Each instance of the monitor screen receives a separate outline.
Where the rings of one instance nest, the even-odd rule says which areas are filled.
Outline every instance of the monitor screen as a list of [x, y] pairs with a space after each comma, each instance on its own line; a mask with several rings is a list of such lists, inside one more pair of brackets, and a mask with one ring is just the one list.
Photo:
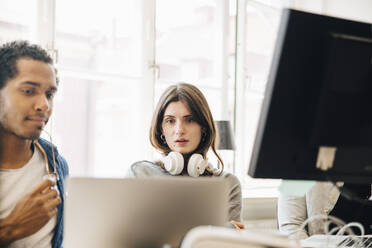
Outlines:
[[248, 174], [256, 178], [269, 178], [325, 180], [366, 183], [372, 182], [372, 25], [364, 23], [288, 9], [283, 9], [282, 17], [264, 99]]

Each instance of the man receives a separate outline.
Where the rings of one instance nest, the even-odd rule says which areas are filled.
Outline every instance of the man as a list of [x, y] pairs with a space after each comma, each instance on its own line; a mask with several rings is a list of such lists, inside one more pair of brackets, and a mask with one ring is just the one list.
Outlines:
[[[0, 46], [0, 247], [41, 247], [61, 247], [62, 243], [63, 225], [62, 221], [64, 194], [64, 180], [68, 173], [67, 163], [52, 144], [40, 138], [41, 132], [48, 121], [53, 109], [53, 98], [57, 91], [58, 81], [51, 57], [40, 46], [32, 45], [25, 41], [16, 41]], [[43, 178], [49, 174], [57, 174], [58, 181]]]

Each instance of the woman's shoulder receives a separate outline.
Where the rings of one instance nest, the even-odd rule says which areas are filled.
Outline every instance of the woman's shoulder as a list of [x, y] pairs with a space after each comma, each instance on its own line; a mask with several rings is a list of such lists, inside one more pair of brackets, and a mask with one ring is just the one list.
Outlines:
[[136, 177], [155, 176], [162, 176], [167, 174], [162, 167], [155, 163], [150, 161], [142, 160], [144, 161], [139, 161], [132, 164], [129, 169], [127, 173], [128, 178], [129, 177]]
[[233, 174], [229, 172], [223, 171], [220, 176], [229, 180], [235, 181], [239, 182], [239, 179]]
[[227, 172], [224, 172], [219, 176], [225, 179], [231, 186], [231, 187], [235, 188], [239, 188], [240, 190], [241, 186], [240, 182], [238, 178], [238, 177], [231, 173]]

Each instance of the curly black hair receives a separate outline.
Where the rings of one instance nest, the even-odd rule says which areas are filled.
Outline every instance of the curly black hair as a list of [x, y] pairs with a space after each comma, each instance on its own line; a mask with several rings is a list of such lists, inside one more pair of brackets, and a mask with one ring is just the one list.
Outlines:
[[[53, 60], [46, 50], [39, 46], [34, 44], [30, 44], [28, 41], [22, 40], [18, 40], [3, 44], [0, 48], [0, 89], [2, 89], [7, 81], [17, 76], [18, 72], [16, 65], [17, 60], [21, 58], [29, 58], [35, 60], [44, 62], [49, 64], [53, 64]], [[57, 71], [54, 67], [56, 74], [56, 80], [58, 85]]]

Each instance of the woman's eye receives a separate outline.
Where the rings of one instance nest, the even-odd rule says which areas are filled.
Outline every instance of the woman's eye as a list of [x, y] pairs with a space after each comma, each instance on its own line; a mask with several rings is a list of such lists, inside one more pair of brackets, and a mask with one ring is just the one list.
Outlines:
[[34, 90], [30, 89], [24, 89], [22, 90], [25, 95], [32, 95], [34, 92]]
[[171, 124], [174, 123], [174, 120], [171, 119], [167, 119], [166, 122], [167, 123]]

